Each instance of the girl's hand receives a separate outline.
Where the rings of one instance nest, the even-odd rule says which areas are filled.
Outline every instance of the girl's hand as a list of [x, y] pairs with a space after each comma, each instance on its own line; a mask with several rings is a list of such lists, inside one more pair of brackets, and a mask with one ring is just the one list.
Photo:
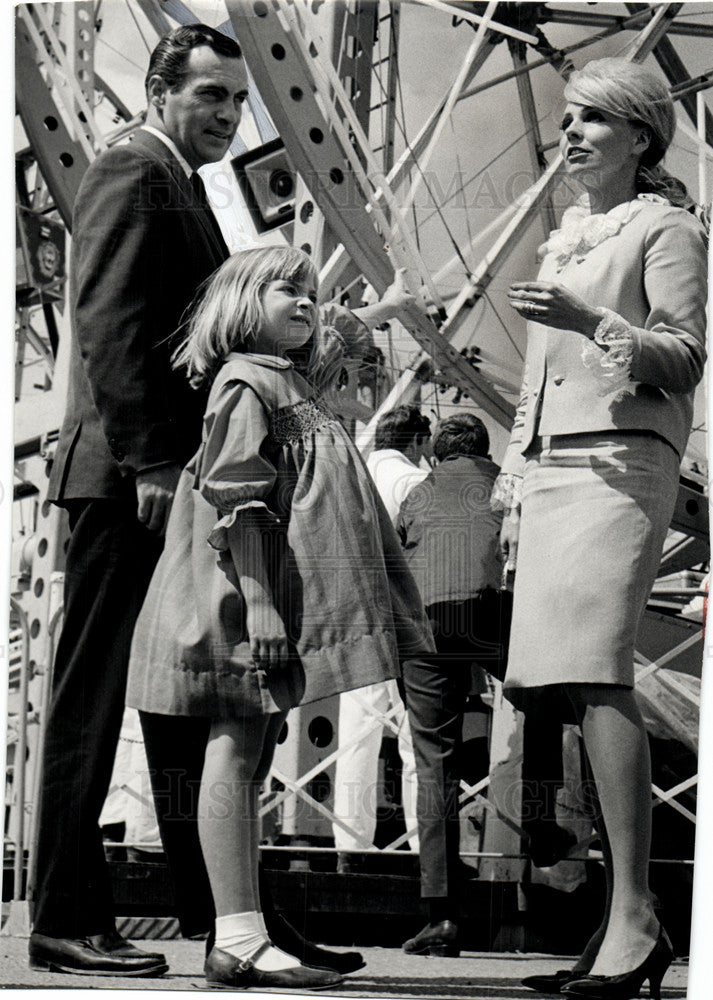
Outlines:
[[406, 268], [400, 268], [395, 271], [394, 280], [384, 293], [380, 304], [389, 318], [397, 318], [403, 310], [416, 302], [416, 298], [409, 290], [406, 283]]
[[250, 644], [252, 658], [257, 665], [267, 669], [283, 666], [287, 663], [288, 655], [288, 646], [284, 623], [271, 602], [261, 602], [248, 606], [246, 623]]
[[406, 282], [406, 268], [400, 268], [395, 271], [394, 280], [390, 286], [386, 289], [381, 300], [353, 310], [354, 314], [371, 330], [378, 327], [392, 319], [399, 318], [403, 311], [418, 301], [416, 297], [408, 288]]
[[548, 282], [532, 281], [530, 282], [516, 282], [511, 285], [508, 294], [510, 304], [521, 315], [527, 319], [557, 329], [573, 331], [593, 340], [595, 331], [602, 318], [602, 313], [597, 309], [590, 306], [576, 295], [561, 285]]

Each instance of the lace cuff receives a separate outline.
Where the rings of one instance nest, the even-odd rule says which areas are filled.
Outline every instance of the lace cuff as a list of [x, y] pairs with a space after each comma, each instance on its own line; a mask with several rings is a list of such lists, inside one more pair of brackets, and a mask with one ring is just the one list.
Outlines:
[[593, 371], [599, 384], [598, 395], [603, 396], [613, 393], [632, 393], [635, 387], [631, 375], [634, 347], [632, 329], [629, 323], [613, 311], [603, 308], [603, 316], [595, 330], [593, 341], [587, 341], [582, 352], [582, 361], [585, 367]]
[[490, 505], [493, 510], [501, 510], [509, 511], [520, 507], [522, 490], [522, 476], [511, 473], [500, 473], [495, 481], [490, 500]]
[[253, 500], [237, 505], [228, 513], [220, 517], [210, 532], [207, 539], [209, 545], [218, 551], [229, 551], [228, 530], [235, 524], [240, 513], [248, 509], [254, 509], [259, 511], [267, 522], [277, 523], [279, 519], [262, 501]]

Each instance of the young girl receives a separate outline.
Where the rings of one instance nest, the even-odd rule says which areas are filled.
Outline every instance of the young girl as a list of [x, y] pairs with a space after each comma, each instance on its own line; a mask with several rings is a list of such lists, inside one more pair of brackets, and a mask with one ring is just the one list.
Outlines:
[[[187, 339], [176, 360], [195, 385], [212, 382], [201, 447], [182, 474], [174, 500], [165, 545], [133, 638], [127, 704], [152, 713], [209, 717], [212, 722], [199, 798], [199, 832], [216, 908], [216, 943], [205, 964], [210, 985], [320, 988], [341, 981], [335, 973], [308, 967], [270, 944], [261, 915], [257, 885], [258, 853], [257, 796], [271, 763], [275, 743], [288, 708], [396, 676], [401, 658], [433, 646], [416, 586], [402, 558], [398, 539], [351, 439], [315, 393], [310, 374], [324, 384], [336, 370], [334, 341], [319, 334], [315, 267], [304, 253], [290, 247], [251, 249], [232, 256], [216, 273], [190, 319]], [[303, 376], [289, 356], [302, 359]]]

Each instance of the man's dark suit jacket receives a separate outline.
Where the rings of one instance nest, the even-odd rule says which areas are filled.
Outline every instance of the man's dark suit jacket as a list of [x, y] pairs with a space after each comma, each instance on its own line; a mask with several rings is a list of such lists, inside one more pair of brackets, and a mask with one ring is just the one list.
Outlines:
[[160, 139], [140, 130], [130, 144], [109, 149], [93, 162], [82, 181], [74, 207], [71, 282], [73, 338], [66, 412], [51, 476], [49, 498], [59, 502], [82, 498], [130, 498], [134, 493], [134, 474], [169, 461], [183, 466], [199, 445], [205, 397], [189, 387], [184, 373], [172, 371], [169, 358], [177, 341], [172, 335], [199, 286], [229, 255], [214, 218], [201, 204], [180, 164]]

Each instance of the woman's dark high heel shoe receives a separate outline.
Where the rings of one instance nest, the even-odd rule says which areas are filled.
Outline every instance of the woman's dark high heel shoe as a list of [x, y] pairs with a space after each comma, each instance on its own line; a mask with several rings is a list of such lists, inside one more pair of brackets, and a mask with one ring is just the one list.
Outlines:
[[554, 973], [550, 974], [537, 974], [526, 977], [521, 981], [522, 985], [537, 992], [554, 994], [563, 992], [563, 987], [576, 980], [580, 980], [587, 974], [582, 970], [575, 972], [571, 970], [558, 970]]
[[589, 975], [573, 981], [562, 988], [561, 992], [569, 996], [584, 997], [594, 1000], [631, 1000], [638, 997], [643, 984], [648, 978], [650, 997], [654, 1000], [660, 1000], [661, 982], [674, 957], [670, 941], [664, 929], [660, 927], [658, 938], [652, 950], [642, 964], [628, 973], [612, 976]]

